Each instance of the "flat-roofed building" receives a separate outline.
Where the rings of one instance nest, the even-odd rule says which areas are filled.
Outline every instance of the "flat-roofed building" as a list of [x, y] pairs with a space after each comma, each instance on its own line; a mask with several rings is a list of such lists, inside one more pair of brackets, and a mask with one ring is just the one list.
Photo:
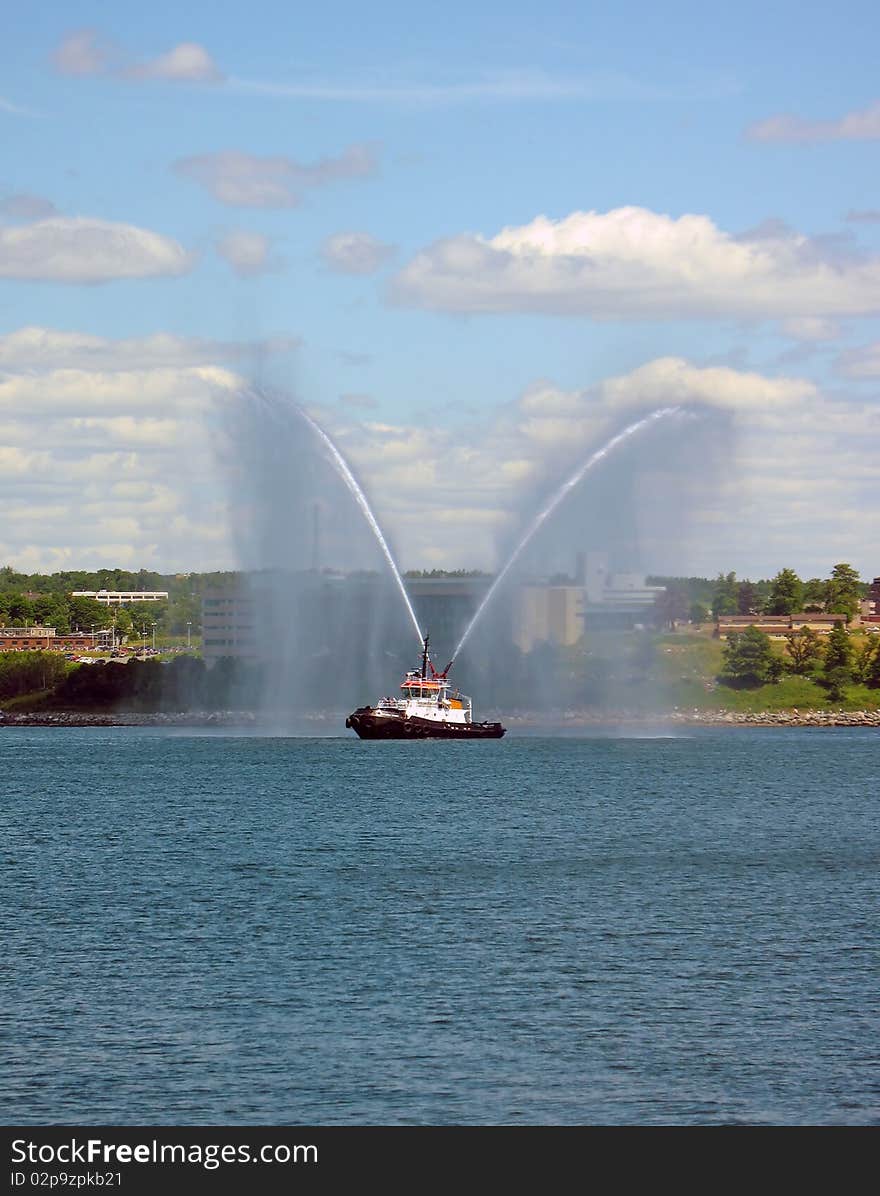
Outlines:
[[71, 593], [71, 597], [80, 597], [89, 598], [107, 606], [119, 606], [137, 603], [146, 603], [167, 601], [169, 597], [169, 591], [144, 591], [100, 590], [96, 591], [79, 591]]
[[47, 651], [64, 652], [101, 651], [111, 647], [112, 634], [110, 629], [101, 629], [91, 633], [57, 634], [56, 628], [37, 625], [26, 627], [8, 627], [0, 628], [0, 652], [15, 651]]
[[520, 586], [514, 608], [513, 640], [521, 652], [528, 653], [538, 644], [545, 643], [557, 646], [570, 646], [576, 644], [584, 634], [585, 591], [582, 586], [568, 585], [548, 585], [533, 584]]

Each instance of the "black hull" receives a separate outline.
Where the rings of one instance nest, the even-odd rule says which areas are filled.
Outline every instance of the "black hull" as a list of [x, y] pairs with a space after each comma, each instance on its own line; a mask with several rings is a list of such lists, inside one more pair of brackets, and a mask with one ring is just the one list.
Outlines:
[[446, 723], [414, 717], [407, 718], [393, 715], [377, 715], [372, 708], [364, 707], [353, 712], [346, 720], [346, 727], [354, 729], [359, 737], [363, 739], [498, 739], [505, 735], [505, 728], [499, 723]]

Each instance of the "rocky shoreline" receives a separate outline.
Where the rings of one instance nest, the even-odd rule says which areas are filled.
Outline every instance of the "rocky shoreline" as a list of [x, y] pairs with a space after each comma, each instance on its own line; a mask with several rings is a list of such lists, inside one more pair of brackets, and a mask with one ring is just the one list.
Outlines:
[[[530, 731], [619, 727], [700, 726], [831, 727], [880, 727], [880, 710], [786, 710], [751, 713], [722, 710], [656, 712], [652, 714], [635, 714], [631, 712], [564, 712], [554, 715], [531, 713], [508, 715], [502, 720], [511, 732], [520, 729]], [[272, 724], [254, 712], [240, 711], [162, 713], [123, 712], [95, 713], [72, 711], [0, 712], [0, 727], [124, 727], [129, 726], [223, 729], [267, 727]], [[319, 734], [343, 733], [345, 715], [321, 714], [297, 719], [299, 728]]]

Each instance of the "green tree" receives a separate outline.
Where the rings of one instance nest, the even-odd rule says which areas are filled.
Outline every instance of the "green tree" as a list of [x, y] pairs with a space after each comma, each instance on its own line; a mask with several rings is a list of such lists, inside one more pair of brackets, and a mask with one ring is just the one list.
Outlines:
[[731, 635], [724, 649], [722, 673], [720, 679], [723, 683], [738, 687], [754, 687], [778, 681], [782, 671], [782, 661], [774, 654], [770, 637], [751, 624], [743, 632]]
[[880, 644], [867, 638], [857, 650], [852, 668], [853, 676], [855, 680], [869, 685], [875, 662], [880, 652]]
[[735, 614], [737, 610], [737, 599], [738, 593], [735, 573], [731, 572], [725, 575], [720, 572], [715, 582], [711, 608], [714, 616]]
[[699, 625], [708, 621], [710, 614], [709, 608], [703, 602], [695, 602], [690, 605], [689, 616], [690, 622]]
[[760, 608], [760, 597], [757, 585], [749, 580], [745, 580], [737, 585], [737, 613], [741, 615], [755, 615]]
[[823, 610], [826, 596], [827, 582], [816, 577], [805, 581], [803, 593], [804, 611], [819, 612]]
[[826, 586], [825, 608], [828, 612], [846, 614], [848, 621], [858, 612], [862, 590], [859, 574], [852, 566], [846, 563], [841, 563], [834, 566], [831, 576]]
[[849, 634], [843, 625], [837, 625], [828, 637], [821, 681], [832, 701], [844, 700], [846, 687], [853, 679], [852, 669], [853, 647]]
[[880, 642], [876, 645], [867, 667], [866, 674], [864, 678], [865, 684], [871, 688], [880, 689]]
[[786, 568], [780, 571], [772, 580], [769, 600], [767, 606], [767, 613], [774, 615], [789, 615], [802, 610], [803, 600], [803, 583], [793, 570]]
[[108, 611], [105, 606], [93, 599], [84, 597], [70, 597], [68, 601], [69, 621], [72, 628], [87, 632], [94, 626], [96, 630], [108, 626], [110, 621]]
[[851, 673], [853, 654], [853, 647], [850, 635], [842, 624], [838, 624], [829, 635], [827, 640], [824, 657], [824, 671], [828, 673], [835, 669], [842, 668]]
[[803, 627], [786, 634], [786, 650], [790, 658], [789, 671], [797, 675], [808, 675], [822, 658], [820, 639], [817, 633], [808, 626]]
[[133, 628], [133, 624], [131, 616], [128, 610], [124, 607], [117, 607], [114, 613], [117, 640], [126, 638], [131, 635]]
[[36, 620], [34, 602], [20, 593], [13, 593], [8, 596], [6, 621], [8, 626], [17, 626], [32, 625]]

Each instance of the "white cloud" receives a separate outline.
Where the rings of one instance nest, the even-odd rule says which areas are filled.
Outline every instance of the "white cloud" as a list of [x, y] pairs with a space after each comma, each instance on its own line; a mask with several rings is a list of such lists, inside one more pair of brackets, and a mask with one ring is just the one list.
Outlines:
[[179, 243], [158, 233], [131, 225], [87, 218], [53, 217], [22, 226], [0, 228], [0, 277], [12, 279], [80, 283], [99, 283], [113, 280], [181, 275], [192, 269], [194, 259]]
[[130, 68], [126, 73], [126, 77], [135, 80], [165, 80], [179, 82], [221, 83], [225, 77], [208, 51], [199, 43], [180, 43], [165, 53], [150, 61]]
[[586, 316], [596, 319], [744, 318], [852, 315], [880, 311], [880, 257], [859, 257], [828, 240], [811, 239], [773, 222], [738, 238], [718, 228], [707, 216], [689, 215], [674, 218], [637, 207], [625, 207], [606, 212], [576, 212], [556, 222], [542, 216], [523, 226], [506, 228], [492, 238], [468, 233], [438, 241], [418, 253], [393, 280], [390, 297], [399, 304], [456, 312], [536, 312]]
[[180, 43], [154, 58], [141, 63], [131, 63], [130, 55], [114, 44], [101, 38], [96, 29], [79, 29], [68, 34], [53, 53], [52, 60], [56, 71], [64, 75], [77, 77], [112, 76], [135, 82], [166, 81], [216, 84], [224, 81], [224, 75], [207, 49], [199, 43], [191, 42]]
[[355, 144], [344, 150], [339, 156], [323, 158], [312, 164], [303, 164], [288, 156], [258, 156], [232, 150], [193, 156], [177, 160], [173, 167], [175, 173], [204, 187], [220, 202], [232, 206], [262, 208], [288, 208], [300, 204], [302, 191], [340, 180], [370, 177], [376, 172], [377, 164], [374, 148], [363, 144]]
[[270, 254], [271, 240], [262, 234], [243, 230], [230, 230], [216, 242], [215, 249], [240, 277], [255, 276], [275, 268]]
[[754, 141], [798, 143], [806, 143], [835, 140], [880, 140], [880, 101], [875, 101], [865, 108], [847, 113], [838, 119], [808, 120], [794, 114], [778, 114], [753, 124], [746, 130], [747, 138]]
[[117, 341], [82, 334], [30, 328], [0, 338], [0, 506], [0, 558], [31, 567], [60, 568], [72, 560], [79, 566], [113, 561], [191, 568], [194, 554], [218, 566], [228, 560], [225, 518], [214, 480], [213, 421], [226, 404], [235, 402], [243, 379], [223, 364], [224, 358], [243, 356], [252, 348], [163, 335]]
[[[644, 536], [646, 567], [664, 572], [685, 568], [711, 575], [722, 568], [755, 573], [775, 571], [784, 563], [815, 575], [848, 556], [865, 571], [880, 557], [876, 528], [863, 515], [877, 504], [876, 460], [880, 451], [880, 403], [840, 392], [825, 394], [814, 382], [664, 357], [577, 390], [539, 379], [514, 401], [469, 423], [429, 423], [421, 407], [408, 426], [376, 419], [366, 396], [354, 395], [315, 413], [337, 441], [371, 494], [380, 521], [398, 546], [404, 567], [493, 567], [499, 563], [498, 544], [534, 512], [523, 497], [551, 490], [612, 433], [659, 405], [698, 405], [719, 413], [721, 434], [734, 453], [726, 469], [712, 473], [697, 454], [694, 477], [667, 461], [668, 442], [701, 446], [700, 424], [687, 419], [671, 423], [663, 452], [647, 437], [632, 466], [638, 476], [634, 500]], [[160, 335], [119, 341], [47, 329], [23, 329], [0, 340], [0, 557], [22, 566], [55, 568], [119, 562], [186, 569], [231, 565], [229, 498], [224, 498], [215, 447], [224, 411], [237, 411], [244, 379], [226, 364], [247, 351], [241, 346]], [[689, 505], [690, 531], [669, 516], [671, 491]], [[232, 440], [221, 459], [224, 471], [242, 467], [241, 445]], [[570, 544], [570, 567], [578, 547], [576, 534]]]
[[382, 242], [367, 232], [353, 232], [336, 233], [324, 241], [321, 248], [321, 255], [326, 265], [335, 272], [359, 275], [364, 275], [376, 272], [394, 253], [394, 247]]
[[[735, 485], [718, 476], [695, 505], [699, 548], [710, 574], [735, 557], [734, 569], [747, 546], [756, 561], [766, 558], [760, 529], [770, 521], [781, 528], [796, 503], [806, 503], [810, 518], [823, 517], [827, 494], [806, 484], [828, 446], [852, 423], [853, 412], [838, 400], [826, 400], [813, 382], [793, 377], [771, 377], [724, 367], [701, 367], [680, 358], [658, 358], [624, 375], [612, 377], [581, 390], [565, 390], [546, 380], [531, 385], [517, 400], [480, 423], [457, 428], [422, 424], [405, 427], [368, 419], [361, 423], [336, 411], [315, 412], [325, 421], [374, 498], [380, 521], [392, 533], [405, 566], [472, 567], [490, 568], [498, 565], [497, 543], [516, 527], [524, 494], [551, 490], [569, 474], [576, 463], [624, 425], [661, 406], [684, 405], [711, 408], [734, 429], [723, 437], [738, 445]], [[652, 527], [649, 539], [656, 551], [649, 565], [658, 571], [684, 564], [684, 531], [675, 519], [665, 528]], [[662, 458], [648, 465], [645, 484], [667, 488], [644, 518], [648, 521], [669, 510], [669, 488], [685, 493], [693, 479], [669, 474]], [[773, 512], [743, 529], [737, 525], [738, 510], [752, 490], [774, 494]], [[880, 420], [872, 441], [854, 441], [857, 459], [867, 464], [880, 437]], [[861, 494], [869, 484], [847, 463], [843, 486]], [[791, 494], [782, 503], [771, 483], [786, 476], [795, 479]], [[676, 424], [676, 438], [686, 443], [693, 425], [686, 421]], [[715, 519], [725, 529], [723, 541], [709, 527]]]
[[30, 373], [64, 369], [82, 369], [100, 372], [191, 366], [208, 366], [219, 361], [234, 361], [251, 358], [254, 354], [283, 353], [297, 348], [300, 342], [296, 337], [274, 338], [257, 342], [226, 342], [161, 333], [139, 338], [112, 339], [79, 332], [70, 332], [37, 326], [28, 326], [0, 337], [0, 368]]
[[100, 42], [97, 31], [93, 29], [81, 29], [69, 33], [62, 41], [53, 54], [52, 58], [56, 70], [63, 75], [84, 77], [103, 74], [108, 68], [112, 52], [110, 48]]

